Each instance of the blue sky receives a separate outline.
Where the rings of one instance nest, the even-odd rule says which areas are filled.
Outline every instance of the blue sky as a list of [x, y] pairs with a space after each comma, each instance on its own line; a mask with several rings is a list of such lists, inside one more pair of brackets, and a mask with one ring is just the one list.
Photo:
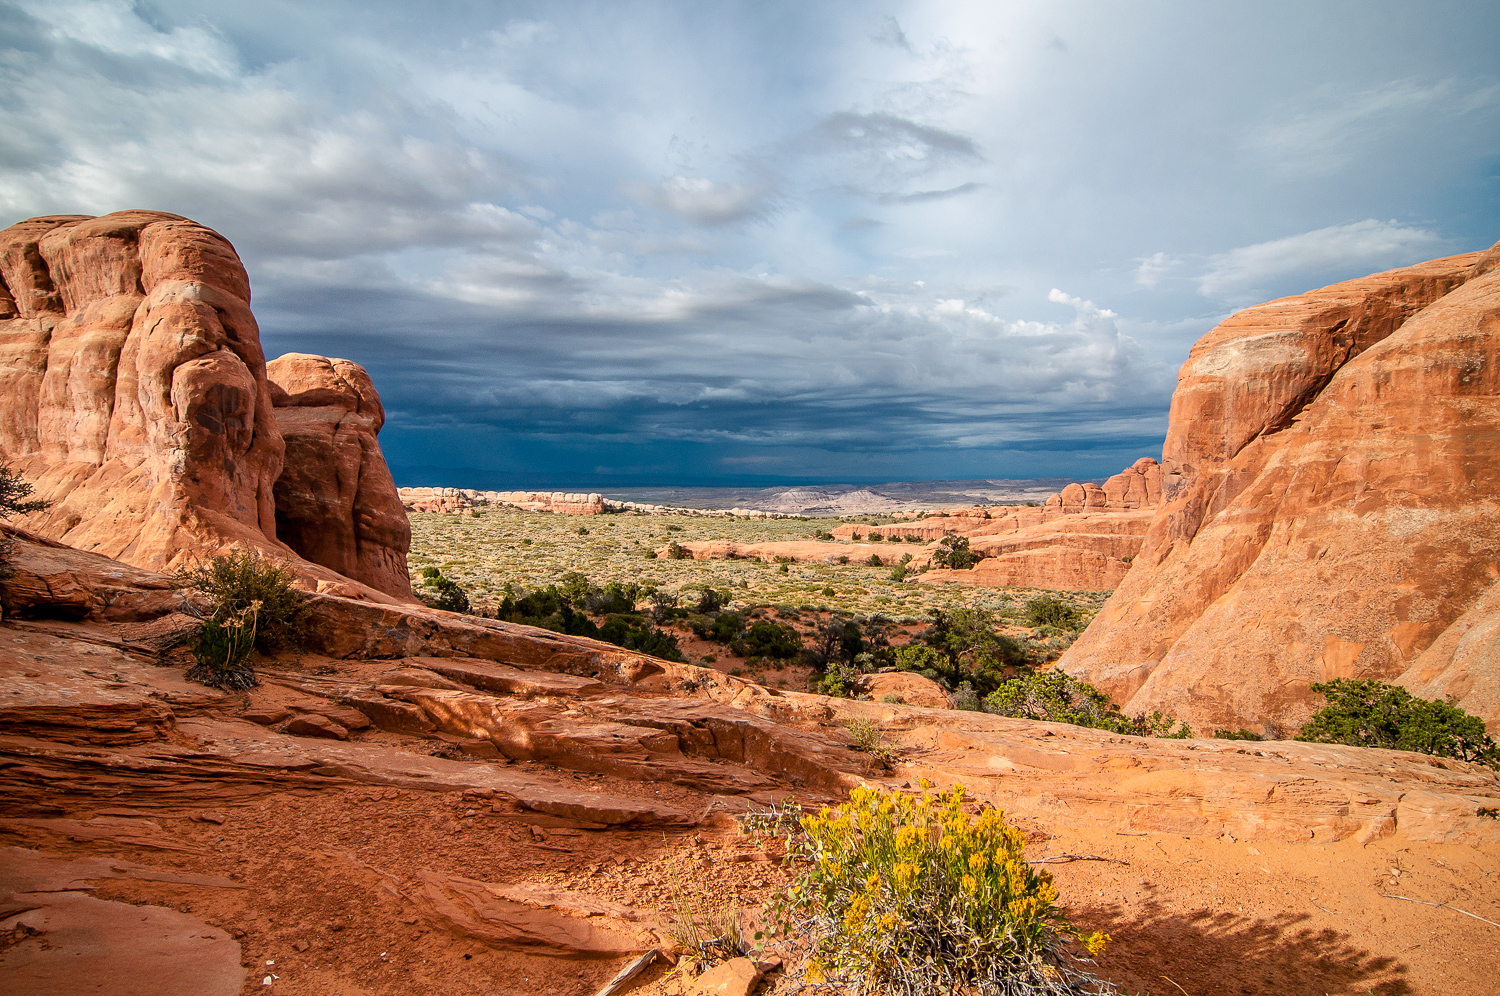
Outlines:
[[1196, 337], [1238, 307], [1349, 277], [1492, 244], [1500, 234], [1500, 8], [1493, 4], [895, 3], [148, 3], [0, 1], [0, 224], [43, 213], [150, 208], [185, 214], [226, 234], [248, 265], [267, 355], [296, 350], [351, 358], [371, 370], [390, 416], [381, 440], [400, 483], [507, 484], [858, 481], [1104, 475], [1159, 450], [1176, 371]]

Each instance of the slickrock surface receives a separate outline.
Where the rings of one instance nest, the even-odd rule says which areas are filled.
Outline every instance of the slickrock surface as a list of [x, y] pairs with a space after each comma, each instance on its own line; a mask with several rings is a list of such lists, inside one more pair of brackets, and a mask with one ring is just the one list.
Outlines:
[[1131, 713], [1161, 709], [1201, 729], [1269, 726], [1292, 731], [1322, 702], [1307, 686], [1334, 677], [1378, 678], [1403, 683], [1419, 694], [1447, 696], [1500, 730], [1500, 646], [1493, 623], [1500, 532], [1500, 272], [1485, 269], [1477, 252], [1376, 275], [1248, 309], [1223, 323], [1195, 346], [1180, 375], [1163, 460], [1167, 505], [1157, 512], [1134, 565], [1104, 609], [1059, 665], [1107, 691]]
[[290, 352], [266, 364], [275, 419], [286, 446], [284, 468], [274, 487], [277, 536], [305, 558], [390, 595], [410, 596], [410, 583], [406, 558], [411, 542], [410, 525], [376, 438], [386, 418], [377, 392], [365, 368], [346, 360]]
[[[284, 466], [285, 445], [277, 424], [245, 271], [232, 246], [220, 235], [190, 220], [162, 212], [124, 211], [97, 218], [62, 216], [31, 219], [0, 231], [0, 456], [18, 470], [54, 508], [26, 518], [23, 523], [47, 536], [142, 567], [170, 570], [231, 548], [252, 549], [290, 560], [308, 582], [381, 600], [390, 599], [327, 568], [303, 561], [278, 539], [275, 488]], [[366, 502], [355, 514], [373, 513], [358, 528], [389, 541], [387, 565], [370, 575], [388, 586], [386, 594], [407, 597], [404, 563], [393, 573], [390, 563], [405, 555], [388, 509], [373, 515], [378, 503]], [[366, 459], [365, 474], [373, 480], [384, 468], [376, 468]]]
[[[441, 612], [315, 594], [309, 651], [262, 664], [261, 687], [225, 694], [184, 683], [171, 638], [190, 635], [188, 605], [159, 576], [20, 534], [13, 559], [31, 600], [0, 627], [0, 886], [0, 967], [46, 991], [82, 964], [96, 979], [143, 972], [168, 993], [191, 968], [202, 992], [273, 991], [360, 994], [594, 992], [638, 952], [672, 943], [667, 929], [682, 891], [735, 901], [749, 915], [786, 884], [778, 855], [735, 833], [733, 815], [788, 795], [817, 807], [859, 784], [965, 783], [976, 800], [1004, 806], [1029, 835], [1029, 855], [1055, 871], [1074, 916], [1121, 939], [1099, 970], [1138, 993], [1164, 993], [1162, 971], [1189, 991], [1483, 993], [1500, 967], [1494, 948], [1465, 940], [1463, 960], [1444, 953], [1458, 913], [1380, 898], [1382, 891], [1451, 903], [1476, 915], [1500, 919], [1500, 897], [1478, 871], [1500, 859], [1500, 822], [1480, 812], [1500, 805], [1500, 778], [1479, 766], [1415, 755], [1283, 742], [1157, 741], [936, 708], [780, 692], [707, 669], [661, 661], [593, 641]], [[853, 749], [845, 722], [873, 720], [896, 757], [889, 766]], [[687, 991], [666, 962], [647, 971], [637, 991], [652, 996]]]

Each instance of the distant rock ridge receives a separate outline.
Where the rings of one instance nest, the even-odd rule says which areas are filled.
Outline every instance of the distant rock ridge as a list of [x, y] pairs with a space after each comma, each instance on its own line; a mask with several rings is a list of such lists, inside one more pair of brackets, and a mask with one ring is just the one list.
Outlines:
[[1130, 713], [1162, 709], [1199, 727], [1295, 729], [1321, 702], [1308, 685], [1337, 677], [1384, 679], [1431, 699], [1449, 697], [1500, 730], [1500, 329], [1499, 245], [1488, 251], [1430, 261], [1258, 305], [1229, 318], [1195, 344], [1178, 378], [1161, 465], [1162, 507], [1156, 511], [1133, 566], [1094, 623], [1060, 661], [1060, 667], [1108, 691]]
[[637, 512], [653, 514], [715, 517], [772, 518], [796, 517], [789, 514], [744, 508], [704, 509], [606, 499], [596, 493], [577, 493], [522, 491], [496, 491], [443, 487], [404, 487], [398, 489], [399, 499], [408, 511], [433, 513], [455, 513], [475, 510], [486, 505], [499, 505], [531, 511], [541, 511], [562, 514], [595, 515], [613, 512]]
[[408, 597], [399, 529], [387, 530], [386, 562], [401, 564], [401, 584], [388, 571], [352, 579], [277, 540], [276, 488], [287, 457], [250, 301], [249, 277], [230, 243], [212, 230], [175, 214], [124, 210], [98, 218], [79, 215], [36, 217], [0, 231], [0, 458], [12, 464], [54, 507], [23, 520], [40, 534], [144, 568], [166, 571], [236, 547], [291, 560], [309, 584], [379, 599]]

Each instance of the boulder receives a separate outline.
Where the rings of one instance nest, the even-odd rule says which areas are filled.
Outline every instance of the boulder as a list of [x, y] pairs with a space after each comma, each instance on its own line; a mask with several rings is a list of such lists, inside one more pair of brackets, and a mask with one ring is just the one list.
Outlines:
[[953, 707], [952, 699], [940, 684], [922, 675], [904, 672], [890, 672], [865, 675], [860, 681], [860, 691], [875, 701], [880, 702], [893, 698], [903, 704], [913, 706], [948, 709]]
[[[309, 586], [347, 580], [335, 570], [303, 560], [277, 537], [275, 487], [284, 467], [284, 441], [276, 420], [245, 269], [227, 239], [177, 214], [124, 210], [103, 217], [53, 216], [30, 219], [0, 232], [0, 459], [22, 474], [53, 507], [17, 521], [45, 537], [153, 570], [172, 570], [232, 548], [254, 550], [289, 562]], [[388, 516], [371, 515], [364, 533], [387, 539], [386, 573], [370, 572], [384, 580], [404, 548]], [[358, 586], [365, 597], [391, 601], [374, 589]], [[387, 582], [391, 595], [409, 597], [397, 582]]]
[[745, 957], [738, 957], [727, 961], [709, 970], [693, 981], [693, 989], [708, 996], [750, 996], [764, 975], [756, 963]]
[[384, 410], [366, 369], [347, 360], [290, 352], [266, 365], [276, 423], [285, 443], [285, 466], [274, 487], [277, 536], [309, 560], [391, 595], [409, 597], [411, 592], [406, 560], [411, 538], [410, 525], [376, 438], [384, 420]]
[[1383, 273], [1249, 309], [1229, 319], [1196, 344], [1180, 376], [1163, 457], [1165, 505], [1156, 512], [1133, 569], [1059, 666], [1111, 694], [1131, 714], [1161, 709], [1204, 729], [1242, 727], [1294, 730], [1323, 702], [1308, 685], [1338, 677], [1397, 680], [1421, 694], [1453, 694], [1459, 704], [1500, 730], [1496, 645], [1488, 619], [1500, 548], [1500, 272], [1484, 268], [1477, 252]]

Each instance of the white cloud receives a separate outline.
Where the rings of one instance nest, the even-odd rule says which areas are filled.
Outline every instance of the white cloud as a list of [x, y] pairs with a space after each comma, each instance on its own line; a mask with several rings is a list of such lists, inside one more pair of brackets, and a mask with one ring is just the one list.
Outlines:
[[1324, 275], [1337, 271], [1350, 271], [1351, 275], [1418, 262], [1434, 254], [1443, 241], [1436, 232], [1392, 222], [1370, 219], [1356, 223], [1329, 227], [1214, 254], [1208, 261], [1208, 270], [1196, 279], [1202, 295], [1216, 300], [1231, 301], [1266, 295], [1266, 287], [1277, 279], [1299, 274]]
[[1451, 120], [1500, 105], [1500, 83], [1465, 84], [1451, 77], [1428, 83], [1416, 78], [1398, 80], [1350, 94], [1334, 87], [1324, 87], [1303, 99], [1303, 109], [1279, 113], [1275, 119], [1252, 130], [1247, 145], [1276, 162], [1281, 173], [1297, 175], [1334, 173], [1357, 159], [1371, 142], [1377, 142], [1394, 131], [1406, 130], [1421, 119]]
[[719, 183], [706, 178], [677, 175], [655, 186], [637, 183], [627, 185], [628, 192], [638, 201], [700, 225], [718, 226], [764, 216], [769, 206], [769, 191], [762, 185], [740, 182]]
[[238, 59], [232, 47], [213, 32], [194, 26], [179, 26], [165, 32], [144, 21], [132, 3], [120, 0], [20, 0], [21, 9], [47, 26], [52, 39], [74, 42], [115, 55], [130, 57], [149, 57], [173, 63], [194, 71], [222, 77], [232, 76], [238, 70]]
[[1149, 257], [1137, 259], [1138, 265], [1134, 272], [1136, 282], [1149, 289], [1154, 289], [1167, 274], [1180, 265], [1181, 261], [1160, 250]]

